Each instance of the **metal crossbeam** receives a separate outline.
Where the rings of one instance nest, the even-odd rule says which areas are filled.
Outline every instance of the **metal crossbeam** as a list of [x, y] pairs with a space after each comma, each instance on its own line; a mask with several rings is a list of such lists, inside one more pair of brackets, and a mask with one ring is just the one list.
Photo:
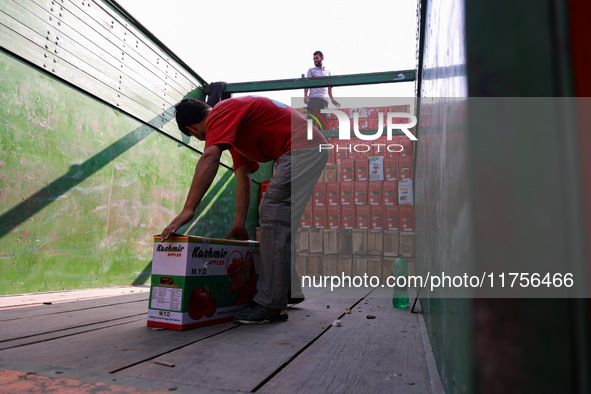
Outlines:
[[[324, 77], [289, 79], [262, 81], [245, 82], [235, 83], [227, 83], [223, 92], [232, 93], [240, 93], [268, 91], [304, 89], [323, 87], [335, 87], [376, 84], [402, 82], [410, 82], [415, 80], [416, 74], [415, 70], [406, 70], [402, 71], [394, 71], [370, 73], [354, 74], [343, 75]], [[209, 84], [197, 89], [206, 94], [209, 94]]]

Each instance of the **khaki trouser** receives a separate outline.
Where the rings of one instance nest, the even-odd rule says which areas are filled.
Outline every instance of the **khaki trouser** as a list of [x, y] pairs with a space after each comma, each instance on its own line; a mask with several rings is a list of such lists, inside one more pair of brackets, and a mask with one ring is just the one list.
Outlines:
[[301, 292], [301, 284], [295, 268], [295, 240], [300, 219], [313, 191], [314, 186], [324, 169], [328, 156], [327, 151], [319, 152], [318, 147], [306, 150], [295, 150], [280, 157], [273, 175], [259, 207], [260, 239], [260, 249], [261, 255], [259, 276], [257, 284], [257, 293], [253, 300], [262, 306], [280, 309], [287, 308], [287, 296], [291, 278], [292, 286], [292, 293]]

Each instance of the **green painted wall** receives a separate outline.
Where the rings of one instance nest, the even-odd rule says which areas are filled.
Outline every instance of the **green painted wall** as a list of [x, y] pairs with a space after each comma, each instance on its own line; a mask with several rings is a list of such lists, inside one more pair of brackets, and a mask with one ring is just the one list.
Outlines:
[[[0, 245], [0, 293], [7, 294], [143, 283], [149, 279], [153, 235], [158, 234], [181, 209], [200, 154], [194, 149], [102, 102], [3, 52], [0, 56]], [[232, 170], [221, 166], [214, 185], [206, 197], [195, 220], [182, 230], [196, 235], [222, 237], [231, 226], [234, 212], [234, 179]], [[255, 182], [248, 224], [250, 235], [254, 237], [257, 218], [258, 186]], [[267, 178], [270, 170], [267, 165], [258, 177]]]
[[[573, 272], [580, 284], [588, 275], [588, 259], [584, 254], [582, 215], [585, 207], [580, 187], [584, 171], [577, 158], [577, 130], [572, 124], [577, 108], [573, 99], [556, 97], [572, 95], [567, 8], [564, 2], [548, 1], [525, 2], [486, 0], [421, 0], [424, 38], [419, 72], [420, 118], [415, 178], [416, 234], [416, 269], [421, 276], [445, 273], [451, 276], [474, 272]], [[476, 291], [473, 297], [461, 298], [449, 288], [421, 292], [421, 304], [437, 365], [446, 393], [589, 393], [589, 313], [584, 298], [546, 298], [539, 293], [513, 293], [507, 288], [491, 294]]]

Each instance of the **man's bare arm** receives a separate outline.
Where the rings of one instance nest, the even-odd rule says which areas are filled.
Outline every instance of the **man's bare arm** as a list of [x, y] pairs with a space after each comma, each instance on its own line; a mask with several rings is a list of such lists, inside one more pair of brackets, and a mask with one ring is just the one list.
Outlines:
[[188, 222], [194, 217], [196, 209], [213, 181], [219, 167], [221, 154], [223, 150], [221, 146], [217, 145], [212, 145], [205, 149], [196, 166], [192, 183], [183, 209], [179, 215], [165, 228], [160, 237], [160, 241], [165, 241], [182, 226]]
[[236, 198], [235, 213], [233, 226], [226, 236], [227, 239], [232, 238], [243, 240], [249, 239], [249, 235], [245, 227], [246, 218], [248, 213], [248, 209], [250, 204], [251, 190], [251, 173], [249, 164], [246, 164], [235, 170], [235, 175], [237, 179], [235, 198]]

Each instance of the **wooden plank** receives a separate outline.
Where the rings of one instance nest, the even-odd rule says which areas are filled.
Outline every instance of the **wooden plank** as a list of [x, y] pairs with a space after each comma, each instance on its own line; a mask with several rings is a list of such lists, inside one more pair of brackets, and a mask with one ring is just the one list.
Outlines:
[[368, 232], [368, 240], [367, 244], [368, 254], [374, 256], [382, 256], [383, 252], [383, 230], [377, 230], [369, 229]]
[[354, 255], [367, 255], [367, 230], [363, 229], [352, 229], [352, 249]]
[[[388, 290], [377, 291], [341, 319], [341, 327], [332, 327], [257, 391], [266, 393], [283, 392], [353, 392], [425, 393], [430, 392], [428, 371], [424, 356], [425, 350], [423, 346], [417, 314], [412, 314], [408, 309], [402, 310], [391, 307], [391, 296]], [[375, 319], [367, 319], [368, 315], [375, 316]]]
[[196, 329], [184, 331], [166, 330], [147, 327], [145, 318], [134, 321], [52, 340], [4, 350], [0, 350], [0, 358], [13, 360], [34, 361], [42, 364], [100, 372], [113, 372], [150, 359], [200, 341], [208, 337], [237, 327], [232, 323], [227, 323], [203, 327]]
[[307, 228], [298, 228], [297, 236], [296, 241], [296, 251], [298, 254], [302, 254], [309, 253], [310, 247], [309, 229]]
[[50, 332], [57, 332], [79, 326], [86, 326], [107, 321], [114, 321], [118, 319], [127, 317], [147, 315], [148, 305], [144, 300], [140, 302], [128, 303], [123, 305], [118, 304], [51, 314], [19, 318], [0, 322], [0, 349], [7, 342], [23, 338], [32, 338], [35, 336]]
[[338, 253], [337, 243], [338, 229], [322, 229], [323, 237], [323, 251], [325, 255], [332, 255]]
[[68, 393], [164, 393], [173, 391], [177, 393], [221, 393], [214, 389], [207, 390], [195, 385], [184, 385], [163, 381], [158, 381], [146, 378], [120, 377], [114, 378], [112, 374], [95, 372], [73, 368], [68, 368], [49, 366], [32, 362], [1, 359], [0, 364], [0, 376], [3, 392], [8, 393], [40, 392], [47, 393], [53, 392]]
[[123, 305], [136, 302], [145, 302], [147, 306], [150, 294], [148, 290], [147, 292], [137, 293], [124, 295], [84, 300], [79, 300], [67, 302], [53, 303], [50, 305], [44, 305], [6, 309], [0, 310], [0, 322], [23, 318], [52, 315], [80, 310], [117, 305]]
[[415, 258], [406, 258], [408, 265], [409, 276], [414, 276], [416, 272]]
[[352, 268], [352, 275], [362, 277], [367, 274], [367, 267], [368, 257], [364, 255], [353, 255]]
[[352, 229], [339, 229], [337, 237], [338, 253], [340, 255], [350, 255], [353, 253], [352, 236]]
[[327, 164], [324, 169], [323, 172], [323, 178], [324, 182], [337, 182], [337, 167], [338, 166], [334, 165]]
[[382, 272], [383, 260], [382, 256], [368, 256], [367, 263], [367, 275], [371, 277], [371, 276], [375, 276], [381, 280], [382, 276]]
[[399, 243], [399, 253], [404, 257], [414, 257], [414, 232], [406, 232], [402, 231], [399, 235], [400, 242]]
[[338, 274], [351, 275], [352, 273], [352, 255], [345, 255], [339, 254], [338, 256], [338, 260], [337, 264]]
[[309, 231], [309, 252], [312, 254], [323, 253], [324, 249], [323, 244], [323, 229], [311, 228]]
[[322, 265], [323, 261], [323, 254], [317, 253], [315, 254], [309, 254], [308, 257], [308, 263], [306, 271], [306, 274], [312, 276], [317, 275], [321, 275], [323, 274], [322, 269], [323, 269]]
[[338, 268], [338, 255], [335, 254], [331, 255], [326, 255], [326, 253], [323, 257], [323, 269], [322, 274], [325, 275], [339, 275]]
[[297, 271], [300, 276], [304, 275], [308, 275], [307, 266], [308, 266], [309, 256], [308, 254], [297, 254], [296, 259], [296, 267]]
[[386, 283], [388, 279], [388, 277], [393, 276], [393, 267], [394, 263], [397, 258], [397, 256], [384, 256], [383, 259], [382, 279], [382, 283]]
[[[346, 308], [350, 308], [363, 297], [363, 292], [358, 289], [354, 292], [348, 289], [348, 295], [344, 292], [336, 292], [324, 298], [309, 299], [289, 310], [289, 318], [288, 322], [251, 326], [241, 326], [237, 329], [228, 331], [166, 355], [156, 358], [157, 360], [174, 364], [175, 368], [166, 368], [147, 361], [119, 372], [126, 376], [147, 377], [183, 383], [187, 382], [198, 383], [203, 387], [244, 391], [253, 390], [273, 373], [294, 357], [328, 328], [334, 320], [342, 316]], [[355, 294], [356, 298], [344, 298]]]
[[[132, 322], [140, 322], [145, 325], [146, 319], [146, 313], [141, 313], [134, 316], [126, 316], [118, 318], [112, 320], [108, 320], [86, 324], [75, 325], [58, 330], [38, 333], [32, 336], [27, 336], [14, 339], [3, 342], [0, 342], [0, 351], [9, 349], [20, 348], [23, 346], [36, 344], [69, 337], [84, 333], [94, 332], [98, 330], [113, 327], [117, 327]], [[56, 321], [59, 318], [53, 317]]]
[[398, 256], [399, 252], [399, 231], [393, 230], [383, 230], [383, 256]]

